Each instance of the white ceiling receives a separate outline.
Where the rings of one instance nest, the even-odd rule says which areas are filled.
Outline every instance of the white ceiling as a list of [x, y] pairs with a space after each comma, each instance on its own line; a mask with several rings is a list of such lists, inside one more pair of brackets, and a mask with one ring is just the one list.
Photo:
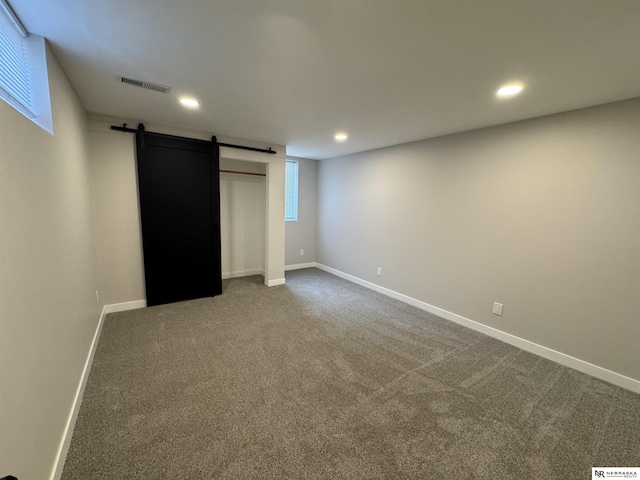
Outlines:
[[[289, 155], [320, 159], [640, 96], [640, 0], [147, 0], [8, 0], [29, 31], [47, 37], [87, 111], [287, 145]], [[173, 87], [168, 96], [119, 83], [118, 74]], [[493, 94], [502, 83], [521, 80], [526, 88], [519, 97], [500, 101]], [[189, 94], [201, 101], [201, 109], [189, 112], [178, 104], [177, 97]], [[336, 131], [345, 131], [351, 136], [344, 144], [333, 141]]]

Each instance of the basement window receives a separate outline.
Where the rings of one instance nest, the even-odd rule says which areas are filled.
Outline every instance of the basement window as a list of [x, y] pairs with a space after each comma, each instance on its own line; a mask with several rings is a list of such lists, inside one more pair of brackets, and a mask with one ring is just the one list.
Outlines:
[[298, 161], [286, 160], [285, 194], [285, 221], [298, 221]]
[[5, 0], [0, 0], [0, 98], [45, 130], [53, 134], [48, 75], [46, 60], [46, 47], [44, 38], [36, 35], [30, 34], [26, 31]]

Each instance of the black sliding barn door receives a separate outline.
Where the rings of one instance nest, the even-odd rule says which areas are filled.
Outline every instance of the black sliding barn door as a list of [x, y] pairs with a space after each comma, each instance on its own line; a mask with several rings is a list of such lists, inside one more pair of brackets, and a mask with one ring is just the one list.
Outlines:
[[219, 148], [217, 143], [145, 132], [142, 127], [137, 134], [137, 157], [147, 302], [150, 306], [222, 294], [221, 273], [219, 189]]

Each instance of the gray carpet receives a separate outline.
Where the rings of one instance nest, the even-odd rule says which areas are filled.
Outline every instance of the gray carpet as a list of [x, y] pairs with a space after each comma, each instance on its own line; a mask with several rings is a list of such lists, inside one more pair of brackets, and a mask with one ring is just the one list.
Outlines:
[[593, 466], [640, 466], [640, 396], [543, 359], [318, 270], [287, 272], [287, 286], [265, 288], [259, 276], [225, 281], [223, 296], [107, 315], [63, 473], [63, 479], [343, 478], [348, 479], [401, 478], [467, 479], [588, 479]]

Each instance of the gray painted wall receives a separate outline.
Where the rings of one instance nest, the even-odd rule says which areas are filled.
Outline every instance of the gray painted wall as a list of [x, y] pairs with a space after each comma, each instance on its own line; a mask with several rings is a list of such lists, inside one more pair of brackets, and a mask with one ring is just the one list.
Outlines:
[[94, 266], [94, 248], [90, 204], [86, 114], [60, 66], [49, 50], [48, 55], [54, 134], [48, 134], [0, 100], [0, 476], [11, 474], [21, 479], [45, 479], [51, 476], [98, 320], [100, 310], [96, 303], [97, 277]]
[[97, 122], [89, 121], [89, 148], [91, 159], [91, 192], [95, 215], [96, 249], [101, 300], [107, 305], [146, 299], [145, 295], [137, 179], [134, 153], [135, 145], [133, 135], [105, 129]]
[[[627, 376], [640, 380], [640, 355], [637, 345], [640, 334], [638, 286], [640, 282], [640, 99], [627, 101], [318, 162], [318, 262], [336, 269], [470, 319]], [[505, 304], [502, 318], [491, 314], [493, 301]], [[377, 266], [383, 267], [383, 277], [375, 276]]]

